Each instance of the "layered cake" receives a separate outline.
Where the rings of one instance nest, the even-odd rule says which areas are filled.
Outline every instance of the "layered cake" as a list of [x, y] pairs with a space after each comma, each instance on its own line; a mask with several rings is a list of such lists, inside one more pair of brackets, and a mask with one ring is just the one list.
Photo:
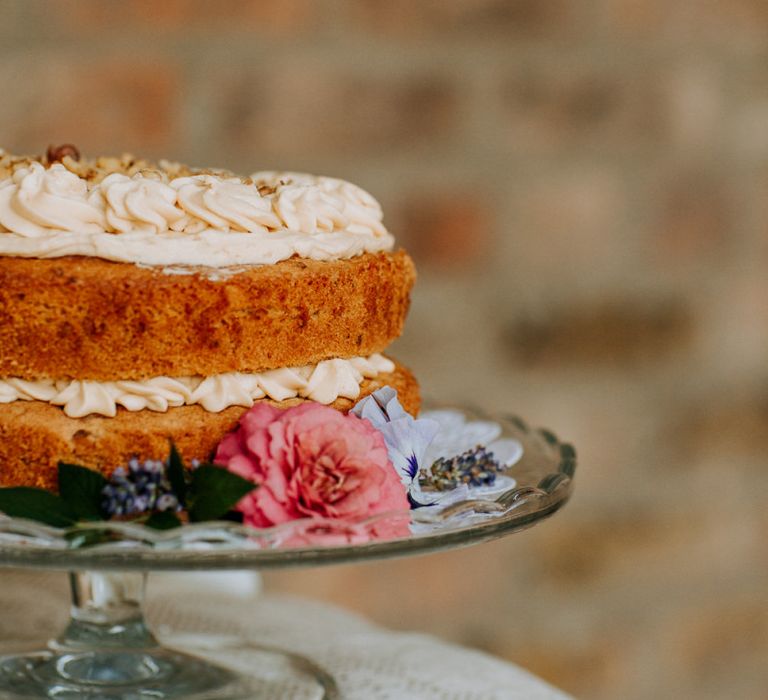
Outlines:
[[172, 439], [186, 460], [205, 460], [247, 408], [262, 400], [286, 407], [304, 401], [316, 401], [346, 411], [360, 398], [387, 384], [397, 390], [403, 407], [414, 414], [419, 408], [418, 384], [407, 369], [382, 353], [401, 332], [415, 275], [412, 261], [384, 227], [379, 203], [361, 188], [339, 179], [286, 172], [259, 172], [247, 177], [164, 162], [152, 163], [130, 157], [83, 159], [68, 145], [38, 157], [14, 157], [0, 150], [0, 485], [26, 485], [54, 488], [58, 461], [79, 463], [107, 474], [133, 457], [164, 460]]

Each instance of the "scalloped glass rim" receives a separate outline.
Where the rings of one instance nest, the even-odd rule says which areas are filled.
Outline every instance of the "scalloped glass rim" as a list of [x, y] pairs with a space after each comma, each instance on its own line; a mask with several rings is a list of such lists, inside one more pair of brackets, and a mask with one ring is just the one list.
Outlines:
[[[523, 445], [523, 457], [509, 469], [516, 482], [515, 486], [492, 499], [474, 499], [455, 503], [438, 512], [414, 510], [409, 513], [382, 514], [354, 524], [353, 528], [364, 528], [385, 520], [407, 517], [421, 530], [403, 538], [318, 546], [280, 547], [279, 543], [308, 525], [308, 521], [296, 521], [265, 529], [258, 529], [227, 521], [192, 524], [170, 531], [153, 530], [137, 524], [116, 522], [84, 524], [68, 531], [47, 526], [28, 520], [0, 515], [0, 566], [20, 566], [61, 569], [144, 570], [237, 569], [329, 564], [363, 558], [381, 558], [426, 552], [487, 541], [530, 526], [555, 512], [566, 503], [571, 494], [576, 462], [575, 450], [570, 444], [561, 442], [550, 430], [529, 428], [522, 419], [512, 416], [489, 415], [472, 409], [438, 406], [442, 409], [459, 410], [467, 420], [494, 420], [502, 426], [502, 437], [518, 439]], [[66, 533], [89, 531], [112, 532], [120, 541], [72, 549]]]

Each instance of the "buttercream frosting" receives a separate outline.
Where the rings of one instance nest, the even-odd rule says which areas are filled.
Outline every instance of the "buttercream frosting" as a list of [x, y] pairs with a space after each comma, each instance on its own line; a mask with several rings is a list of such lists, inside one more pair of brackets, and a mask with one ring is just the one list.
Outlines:
[[164, 412], [173, 407], [198, 404], [210, 412], [219, 412], [230, 406], [251, 407], [255, 400], [267, 397], [279, 401], [298, 396], [328, 405], [340, 397], [354, 400], [359, 396], [362, 380], [395, 370], [394, 363], [383, 355], [375, 354], [368, 357], [326, 360], [313, 365], [271, 370], [259, 373], [229, 373], [206, 377], [159, 377], [138, 381], [45, 380], [29, 381], [16, 378], [0, 379], [0, 404], [21, 400], [33, 400], [61, 406], [66, 415], [77, 418], [92, 414], [115, 417], [119, 405], [130, 411], [150, 410]]
[[[281, 221], [272, 210], [272, 203], [270, 199], [262, 196], [254, 185], [246, 185], [236, 178], [225, 178], [207, 175], [200, 175], [174, 179], [171, 183], [171, 187], [176, 190], [178, 204], [187, 216], [183, 227], [176, 229], [188, 232], [195, 232], [209, 228], [226, 232], [233, 231], [255, 233], [264, 233], [282, 228]], [[312, 232], [297, 227], [296, 230], [302, 232]]]
[[103, 231], [105, 224], [102, 212], [88, 201], [88, 187], [86, 182], [58, 163], [47, 169], [38, 163], [34, 163], [28, 168], [20, 169], [10, 178], [0, 181], [0, 225], [6, 230], [31, 238], [44, 235], [50, 230], [79, 231], [85, 234]]
[[106, 228], [112, 232], [125, 233], [132, 231], [144, 231], [157, 234], [169, 230], [177, 230], [186, 218], [184, 212], [176, 205], [177, 191], [164, 182], [147, 177], [129, 177], [117, 172], [106, 177], [98, 188], [92, 189], [89, 201], [104, 211]]
[[278, 190], [287, 185], [281, 183], [289, 183], [295, 186], [314, 188], [333, 196], [336, 201], [340, 200], [343, 205], [342, 213], [346, 219], [346, 230], [358, 233], [367, 233], [385, 236], [387, 232], [382, 223], [383, 215], [380, 204], [372, 195], [362, 188], [350, 182], [336, 178], [296, 172], [261, 171], [252, 174], [251, 178], [258, 183], [262, 183]]
[[34, 161], [0, 181], [0, 255], [43, 258], [79, 255], [147, 265], [182, 265], [216, 267], [274, 263], [295, 256], [319, 260], [346, 259], [363, 253], [390, 250], [395, 241], [383, 226], [381, 208], [371, 194], [344, 180], [297, 173], [256, 172], [248, 181], [221, 174], [201, 174], [170, 179], [160, 171], [141, 171], [130, 176], [114, 172], [96, 183], [86, 181], [59, 163], [46, 167]]

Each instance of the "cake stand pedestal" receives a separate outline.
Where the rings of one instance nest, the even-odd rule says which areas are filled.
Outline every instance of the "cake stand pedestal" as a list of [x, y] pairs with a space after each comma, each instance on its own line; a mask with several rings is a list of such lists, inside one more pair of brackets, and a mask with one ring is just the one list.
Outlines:
[[[253, 645], [240, 639], [214, 635], [196, 636], [192, 639], [170, 637], [161, 644], [146, 624], [142, 609], [147, 574], [139, 572], [101, 572], [86, 571], [70, 573], [72, 604], [70, 620], [62, 634], [48, 643], [44, 650], [0, 656], [0, 698], [55, 698], [63, 700], [130, 700], [166, 698], [203, 699], [242, 699], [275, 696], [269, 690], [271, 679], [284, 683], [289, 675], [297, 687], [304, 687], [306, 697], [338, 698], [335, 681], [309, 660], [290, 652]], [[205, 659], [204, 655], [232, 656], [248, 650], [249, 670], [248, 675]], [[193, 647], [190, 653], [176, 647], [185, 644]]]
[[[575, 451], [546, 430], [533, 430], [517, 418], [490, 417], [462, 409], [461, 414], [469, 424], [482, 428], [496, 422], [504, 439], [520, 441], [523, 456], [509, 470], [515, 486], [490, 498], [475, 498], [453, 504], [437, 514], [419, 516], [419, 510], [412, 511], [411, 536], [394, 540], [300, 548], [280, 546], [293, 524], [260, 531], [230, 523], [187, 526], [162, 533], [128, 523], [106, 524], [113, 532], [113, 543], [72, 549], [72, 534], [20, 519], [0, 518], [0, 565], [70, 570], [72, 602], [70, 621], [60, 635], [39, 650], [8, 649], [0, 658], [0, 700], [35, 698], [101, 700], [251, 700], [270, 697], [290, 679], [296, 697], [332, 700], [339, 697], [335, 681], [311, 660], [288, 651], [263, 647], [239, 638], [209, 635], [161, 638], [160, 643], [145, 622], [142, 607], [147, 573], [153, 570], [257, 569], [328, 564], [430, 552], [488, 541], [531, 526], [556, 512], [571, 496], [575, 466]], [[244, 651], [248, 651], [246, 668], [242, 664]]]

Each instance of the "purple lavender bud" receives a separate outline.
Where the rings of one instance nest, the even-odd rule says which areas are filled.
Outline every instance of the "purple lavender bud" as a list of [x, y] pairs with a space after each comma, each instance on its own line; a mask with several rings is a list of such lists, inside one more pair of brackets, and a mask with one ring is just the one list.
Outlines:
[[503, 472], [503, 468], [490, 452], [481, 444], [459, 455], [451, 458], [441, 458], [435, 461], [428, 470], [422, 470], [418, 476], [421, 487], [442, 491], [452, 490], [462, 484], [475, 487], [492, 486], [495, 482], [497, 475]]
[[120, 467], [114, 471], [108, 483], [102, 491], [102, 509], [108, 517], [142, 514], [155, 511], [177, 511], [181, 509], [177, 496], [173, 492], [170, 482], [167, 476], [165, 463], [157, 460], [148, 460], [142, 463], [134, 458], [128, 461], [128, 468]]

